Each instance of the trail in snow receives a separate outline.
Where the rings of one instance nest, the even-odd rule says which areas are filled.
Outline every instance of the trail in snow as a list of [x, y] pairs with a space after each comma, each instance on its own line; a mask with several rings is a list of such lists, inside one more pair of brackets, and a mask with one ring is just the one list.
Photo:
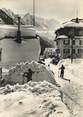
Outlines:
[[[71, 111], [72, 117], [83, 117], [83, 77], [82, 79], [83, 73], [82, 71], [83, 67], [83, 61], [80, 62], [82, 63], [76, 62], [78, 63], [74, 62], [72, 65], [69, 61], [70, 60], [65, 60], [67, 61], [62, 61], [61, 63], [56, 66], [52, 64], [51, 63], [50, 68], [54, 73], [54, 75], [56, 80], [61, 87], [60, 88], [62, 91], [64, 95], [62, 96], [64, 96], [63, 99], [65, 103]], [[58, 70], [60, 66], [60, 64], [64, 63], [62, 64], [64, 64], [66, 68], [65, 71], [65, 77], [66, 79], [70, 79], [71, 81], [69, 82], [66, 80], [61, 79], [59, 76], [59, 72]], [[48, 61], [49, 60], [46, 61], [49, 65]]]

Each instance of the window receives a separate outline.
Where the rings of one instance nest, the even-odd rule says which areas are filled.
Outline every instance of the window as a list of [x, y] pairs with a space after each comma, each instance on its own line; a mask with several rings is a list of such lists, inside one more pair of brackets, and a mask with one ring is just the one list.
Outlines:
[[78, 54], [80, 54], [80, 49], [78, 49]]
[[60, 53], [60, 49], [56, 49], [56, 53]]
[[78, 53], [83, 53], [83, 49], [78, 49]]
[[75, 54], [75, 49], [74, 50], [73, 48], [72, 53]]
[[79, 32], [79, 36], [83, 36], [83, 30], [82, 30], [80, 31]]
[[74, 29], [73, 29], [69, 31], [68, 34], [69, 38], [74, 38]]
[[2, 49], [1, 47], [0, 50], [0, 61], [1, 61]]
[[66, 54], [70, 53], [70, 49], [65, 49], [63, 50], [64, 54]]
[[83, 43], [83, 41], [81, 40], [79, 40], [79, 45], [82, 45]]
[[82, 45], [82, 40], [79, 40], [79, 45]]
[[70, 40], [67, 39], [63, 41], [64, 46], [65, 45], [69, 45], [70, 44]]
[[72, 40], [72, 44], [75, 45], [75, 40]]

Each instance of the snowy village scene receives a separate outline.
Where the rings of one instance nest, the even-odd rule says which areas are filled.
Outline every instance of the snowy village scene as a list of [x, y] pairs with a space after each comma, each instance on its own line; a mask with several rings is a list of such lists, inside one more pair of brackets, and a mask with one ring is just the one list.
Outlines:
[[0, 117], [83, 117], [83, 0], [0, 0]]

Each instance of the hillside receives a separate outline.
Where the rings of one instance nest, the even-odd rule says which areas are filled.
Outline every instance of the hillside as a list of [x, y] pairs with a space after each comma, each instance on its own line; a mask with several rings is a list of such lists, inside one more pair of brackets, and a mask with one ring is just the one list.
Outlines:
[[[46, 18], [36, 16], [36, 27], [40, 29], [47, 30], [52, 30], [59, 26], [60, 24], [57, 20], [51, 19], [44, 19]], [[33, 23], [33, 18], [31, 14], [28, 13], [24, 15], [23, 19], [25, 23], [25, 24], [30, 25]]]

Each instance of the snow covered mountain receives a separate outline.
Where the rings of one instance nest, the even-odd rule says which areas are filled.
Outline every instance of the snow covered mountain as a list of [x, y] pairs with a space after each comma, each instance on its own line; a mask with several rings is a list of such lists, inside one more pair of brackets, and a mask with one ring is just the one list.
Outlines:
[[[3, 20], [4, 24], [8, 24], [12, 25], [17, 24], [17, 17], [20, 15], [14, 14], [14, 12], [12, 12], [9, 8], [8, 10], [4, 8], [3, 8], [1, 9], [0, 10], [0, 18]], [[24, 24], [23, 20], [21, 18], [21, 24]]]
[[[44, 19], [46, 18], [36, 16], [36, 20], [35, 18], [36, 23], [36, 27], [40, 29], [46, 30], [50, 30], [51, 29], [52, 30], [56, 28], [56, 27], [60, 25], [60, 24], [57, 20], [51, 19]], [[31, 25], [33, 22], [33, 18], [31, 14], [28, 13], [24, 15], [23, 19], [25, 23], [26, 24], [27, 24]]]
[[[20, 16], [21, 16], [21, 24], [26, 25], [32, 25], [33, 23], [33, 16], [29, 13], [25, 14], [24, 16], [18, 15], [13, 12], [9, 9], [8, 10], [4, 8], [0, 9], [0, 18], [2, 19], [5, 24], [17, 24], [17, 17]], [[42, 30], [50, 30], [57, 29], [55, 28], [61, 24], [56, 20], [52, 19], [46, 19], [42, 17], [36, 16], [36, 20], [35, 18], [36, 22], [36, 28], [40, 29], [40, 30], [44, 29]]]

